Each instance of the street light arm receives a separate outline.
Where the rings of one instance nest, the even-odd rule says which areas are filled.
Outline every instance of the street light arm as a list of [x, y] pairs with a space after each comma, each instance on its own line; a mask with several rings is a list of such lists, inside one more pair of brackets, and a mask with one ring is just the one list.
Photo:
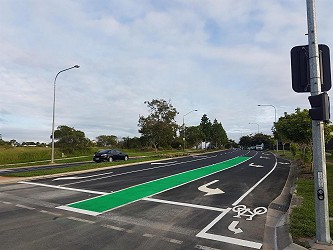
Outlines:
[[54, 86], [56, 82], [56, 80], [59, 74], [65, 71], [75, 68], [79, 68], [81, 66], [78, 65], [74, 65], [74, 66], [64, 69], [58, 72], [55, 77], [54, 82]]

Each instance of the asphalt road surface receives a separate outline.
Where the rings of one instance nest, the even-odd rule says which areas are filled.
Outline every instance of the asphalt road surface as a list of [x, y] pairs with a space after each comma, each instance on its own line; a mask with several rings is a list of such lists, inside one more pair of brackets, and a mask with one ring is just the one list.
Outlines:
[[222, 249], [261, 249], [268, 206], [282, 191], [289, 172], [289, 162], [275, 157], [272, 153], [243, 150], [226, 150], [202, 155], [185, 157], [161, 161], [107, 169], [80, 174], [49, 178], [43, 178], [12, 184], [0, 185], [0, 240], [2, 249], [166, 249], [203, 249], [207, 250]]

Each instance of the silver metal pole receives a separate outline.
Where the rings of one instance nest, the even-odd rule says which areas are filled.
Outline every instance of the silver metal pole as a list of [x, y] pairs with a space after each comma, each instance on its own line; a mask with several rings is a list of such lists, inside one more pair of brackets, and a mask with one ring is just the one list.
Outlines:
[[53, 107], [52, 124], [52, 133], [51, 154], [51, 163], [54, 163], [54, 133], [55, 115], [55, 109], [56, 91], [56, 82], [57, 78], [60, 73], [74, 68], [78, 68], [80, 67], [79, 65], [75, 65], [75, 66], [59, 71], [56, 75], [54, 80], [53, 93]]
[[[329, 215], [328, 204], [327, 179], [326, 170], [325, 145], [324, 136], [324, 127], [322, 121], [316, 121], [312, 120], [313, 159], [315, 198], [316, 228], [316, 241], [320, 244], [331, 244], [332, 242], [330, 235]], [[315, 0], [306, 0], [307, 6], [308, 37], [309, 51], [309, 65], [310, 73], [311, 95], [317, 95], [321, 93], [321, 82], [319, 60], [319, 53], [317, 37], [315, 6]], [[322, 190], [324, 194], [324, 199], [319, 199], [318, 193]]]

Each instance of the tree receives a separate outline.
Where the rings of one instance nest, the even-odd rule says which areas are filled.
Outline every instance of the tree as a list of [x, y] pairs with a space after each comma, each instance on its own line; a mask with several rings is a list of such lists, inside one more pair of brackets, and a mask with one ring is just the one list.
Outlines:
[[201, 130], [200, 126], [191, 126], [186, 128], [186, 135], [185, 133], [186, 139], [186, 143], [188, 148], [189, 148], [196, 146], [196, 148], [203, 139], [204, 137], [204, 135]]
[[[311, 160], [311, 154], [310, 150], [312, 146], [312, 122], [307, 109], [301, 110], [297, 108], [294, 113], [290, 114], [284, 113], [284, 116], [279, 118], [279, 119], [275, 124], [275, 132], [280, 138], [286, 142], [290, 142], [297, 145], [300, 150], [301, 150], [302, 154], [304, 160]], [[332, 127], [327, 124], [324, 124], [325, 138], [326, 143], [331, 139], [331, 135]]]
[[201, 119], [200, 125], [199, 125], [201, 130], [204, 137], [205, 147], [206, 149], [206, 142], [211, 140], [211, 130], [212, 126], [211, 122], [206, 114], [205, 113]]
[[151, 102], [147, 101], [144, 102], [149, 109], [150, 114], [146, 117], [140, 115], [138, 125], [140, 127], [139, 131], [142, 135], [156, 150], [160, 147], [170, 147], [172, 142], [176, 136], [176, 132], [178, 128], [178, 126], [175, 121], [175, 118], [178, 113], [171, 103], [166, 101], [162, 99], [153, 99]]
[[72, 153], [76, 150], [80, 150], [85, 149], [89, 146], [90, 146], [90, 141], [87, 137], [86, 139], [84, 132], [75, 129], [64, 125], [59, 125], [61, 126], [58, 126], [54, 133], [54, 137], [56, 141], [55, 144], [58, 147], [65, 153]]
[[216, 146], [214, 147], [220, 148], [228, 142], [227, 134], [226, 133], [221, 123], [216, 120], [218, 119], [214, 119], [214, 121], [211, 127], [211, 143]]
[[113, 135], [101, 135], [97, 137], [96, 136], [97, 146], [106, 147], [110, 147], [117, 144], [117, 136]]

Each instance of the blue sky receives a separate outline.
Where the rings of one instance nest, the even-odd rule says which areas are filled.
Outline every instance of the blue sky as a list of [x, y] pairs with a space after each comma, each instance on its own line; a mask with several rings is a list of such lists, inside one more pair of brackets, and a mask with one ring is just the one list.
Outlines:
[[[274, 119], [274, 109], [270, 107], [258, 107], [257, 104], [270, 104], [276, 107], [278, 117], [294, 111], [296, 107], [309, 108], [307, 94], [297, 94], [291, 89], [290, 50], [293, 46], [307, 44], [306, 1], [292, 0], [204, 0], [139, 1], [131, 0], [112, 1], [54, 0], [0, 0], [0, 81], [1, 85], [0, 100], [0, 132], [5, 140], [50, 142], [52, 124], [53, 82], [56, 74], [61, 70], [79, 64], [80, 68], [61, 73], [57, 79], [55, 125], [68, 125], [82, 131], [91, 139], [103, 134], [121, 137], [138, 136], [138, 115], [148, 115], [148, 109], [144, 102], [159, 99], [169, 100], [179, 113], [176, 120], [181, 125], [183, 115], [194, 109], [199, 111], [185, 116], [186, 125], [198, 125], [203, 114], [207, 114], [211, 121], [216, 118], [224, 127], [229, 137], [237, 141], [240, 136], [257, 132], [257, 125], [248, 123], [258, 123], [261, 132], [270, 134]], [[329, 0], [322, 0], [317, 2], [318, 41], [332, 47], [333, 35], [331, 31], [333, 2]]]

